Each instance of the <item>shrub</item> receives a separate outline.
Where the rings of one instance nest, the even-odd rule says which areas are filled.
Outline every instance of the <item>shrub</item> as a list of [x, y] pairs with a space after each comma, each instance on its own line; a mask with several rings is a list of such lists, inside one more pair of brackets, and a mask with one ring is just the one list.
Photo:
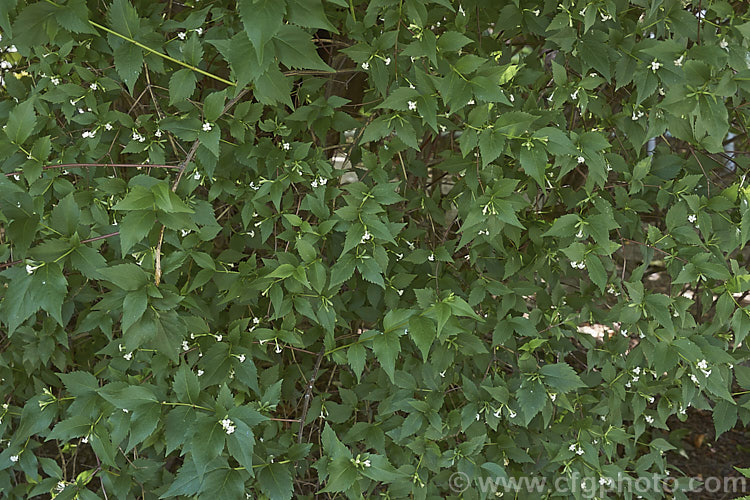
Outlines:
[[537, 496], [584, 498], [608, 495], [618, 481], [658, 477], [643, 498], [687, 498], [672, 478], [667, 452], [680, 445], [669, 432], [691, 407], [713, 411], [717, 435], [750, 418], [746, 338], [750, 319], [743, 301], [750, 291], [744, 246], [750, 238], [750, 193], [746, 184], [750, 23], [743, 2], [660, 1], [420, 0], [187, 0], [183, 3], [139, 0], [5, 0], [0, 5], [3, 83], [0, 186], [2, 321], [0, 487], [8, 497], [113, 498], [376, 497], [399, 498], [488, 497], [508, 478], [546, 479]]

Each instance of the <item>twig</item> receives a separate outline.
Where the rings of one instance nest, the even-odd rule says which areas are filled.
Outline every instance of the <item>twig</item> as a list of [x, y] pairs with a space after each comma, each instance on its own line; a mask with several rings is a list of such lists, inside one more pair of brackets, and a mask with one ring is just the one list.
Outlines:
[[[67, 164], [60, 164], [43, 166], [43, 170], [66, 168], [79, 168], [102, 167], [133, 168], [141, 168], [145, 167], [152, 168], [175, 169], [179, 168], [179, 165], [145, 164], [134, 164], [112, 163], [69, 163]], [[14, 171], [14, 172], [3, 174], [7, 177], [23, 174], [23, 171]]]
[[[87, 243], [100, 240], [119, 235], [120, 233], [119, 231], [117, 232], [111, 233], [83, 240], [81, 240], [81, 244]], [[12, 266], [23, 262], [23, 260], [17, 260], [13, 261], [4, 263], [0, 263], [0, 269]]]
[[312, 392], [314, 388], [314, 384], [317, 377], [322, 359], [325, 353], [325, 346], [323, 346], [317, 356], [315, 366], [311, 377], [307, 385], [303, 400], [303, 406], [299, 421], [300, 426], [298, 436], [298, 443], [302, 443], [304, 425], [312, 396]]
[[[198, 137], [193, 143], [184, 160], [179, 164], [177, 176], [172, 186], [172, 191], [176, 192], [177, 188], [187, 166], [193, 159], [200, 145], [200, 140]], [[163, 241], [165, 226], [162, 224], [158, 243], [155, 250], [155, 285], [159, 286], [162, 273], [161, 268], [161, 260], [160, 258]], [[237, 96], [230, 100], [219, 115], [219, 118], [226, 113], [251, 90], [249, 87], [239, 92]]]

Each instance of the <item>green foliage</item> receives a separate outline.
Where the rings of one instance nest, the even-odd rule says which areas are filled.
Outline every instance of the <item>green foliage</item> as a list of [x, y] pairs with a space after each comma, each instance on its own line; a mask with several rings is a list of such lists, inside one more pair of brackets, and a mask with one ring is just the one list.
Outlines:
[[[680, 439], [670, 432], [691, 407], [713, 412], [717, 435], [750, 420], [750, 353], [744, 343], [750, 330], [748, 251], [750, 236], [750, 191], [747, 182], [750, 22], [744, 2], [659, 0], [462, 0], [266, 0], [158, 2], [142, 0], [0, 0], [0, 116], [4, 125], [0, 140], [0, 385], [5, 396], [0, 414], [0, 489], [7, 498], [316, 498], [445, 498], [462, 493], [451, 489], [451, 474], [460, 472], [470, 479], [464, 498], [492, 497], [479, 480], [526, 476], [575, 480], [679, 474], [668, 462]], [[661, 489], [640, 493], [646, 499], [668, 495]]]

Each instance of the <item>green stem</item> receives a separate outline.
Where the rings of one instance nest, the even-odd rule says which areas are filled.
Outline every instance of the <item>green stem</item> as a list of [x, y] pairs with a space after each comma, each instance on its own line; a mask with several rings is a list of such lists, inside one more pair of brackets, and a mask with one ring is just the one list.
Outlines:
[[139, 42], [108, 28], [93, 21], [89, 20], [89, 23], [93, 26], [123, 39], [137, 46], [142, 49], [152, 53], [174, 63], [206, 76], [231, 86], [236, 86], [236, 83], [230, 81], [218, 76], [212, 74], [194, 66], [178, 60], [149, 47]]

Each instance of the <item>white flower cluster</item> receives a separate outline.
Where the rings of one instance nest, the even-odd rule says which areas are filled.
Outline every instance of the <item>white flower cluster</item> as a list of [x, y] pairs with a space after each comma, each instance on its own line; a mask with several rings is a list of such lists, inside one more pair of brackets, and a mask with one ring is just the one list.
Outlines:
[[137, 132], [134, 131], [132, 136], [132, 140], [142, 143], [145, 142], [145, 137]]
[[654, 420], [653, 416], [649, 415], [645, 415], [645, 419], [648, 424], [653, 424]]
[[712, 370], [708, 368], [707, 361], [703, 359], [697, 363], [697, 366], [701, 371], [705, 377], [709, 377], [711, 375], [712, 371]]
[[[631, 388], [633, 383], [637, 383], [639, 380], [641, 375], [647, 375], [646, 370], [636, 366], [633, 370], [633, 374], [631, 380], [626, 383], [625, 386], [627, 388]], [[650, 403], [653, 403], [654, 399], [651, 395], [648, 399]], [[627, 336], [627, 330], [622, 330], [621, 333], [625, 331], [624, 335]]]
[[690, 214], [688, 217], [688, 222], [689, 222], [694, 225], [694, 226], [697, 230], [699, 227], [700, 226], [696, 223], [697, 221], [697, 215], [695, 214]]
[[84, 131], [82, 134], [82, 138], [94, 138], [96, 135], [96, 131]]
[[227, 418], [224, 419], [220, 421], [220, 422], [223, 428], [228, 435], [233, 433], [236, 429], [236, 427], [231, 419]]
[[185, 339], [182, 343], [182, 350], [186, 352], [187, 351], [189, 351], [190, 347], [188, 341], [186, 340]]
[[644, 116], [645, 116], [644, 112], [640, 110], [634, 110], [632, 115], [631, 118], [632, 121], [636, 121]]
[[579, 456], [584, 454], [584, 450], [581, 448], [580, 444], [574, 443], [569, 446], [569, 451], [573, 451]]
[[579, 262], [575, 261], [571, 261], [570, 265], [571, 265], [572, 268], [577, 269], [585, 269], [585, 264], [583, 261]]
[[204, 122], [202, 126], [202, 129], [204, 132], [208, 132], [212, 130], [212, 125], [208, 122]]
[[369, 66], [370, 67], [368, 62], [364, 62], [361, 64], [361, 68], [366, 71], [369, 70]]
[[371, 461], [368, 459], [362, 460], [360, 455], [356, 455], [358, 456], [355, 458], [350, 459], [351, 463], [359, 467], [359, 466], [367, 468], [371, 467]]
[[364, 234], [361, 239], [360, 243], [363, 244], [365, 243], [372, 238], [372, 235], [368, 232], [370, 231], [365, 230]]
[[311, 187], [316, 188], [319, 186], [325, 186], [327, 183], [327, 179], [320, 177], [318, 178], [317, 178], [311, 182]]
[[661, 65], [657, 60], [653, 60], [650, 66], [652, 71], [655, 72], [660, 69]]

